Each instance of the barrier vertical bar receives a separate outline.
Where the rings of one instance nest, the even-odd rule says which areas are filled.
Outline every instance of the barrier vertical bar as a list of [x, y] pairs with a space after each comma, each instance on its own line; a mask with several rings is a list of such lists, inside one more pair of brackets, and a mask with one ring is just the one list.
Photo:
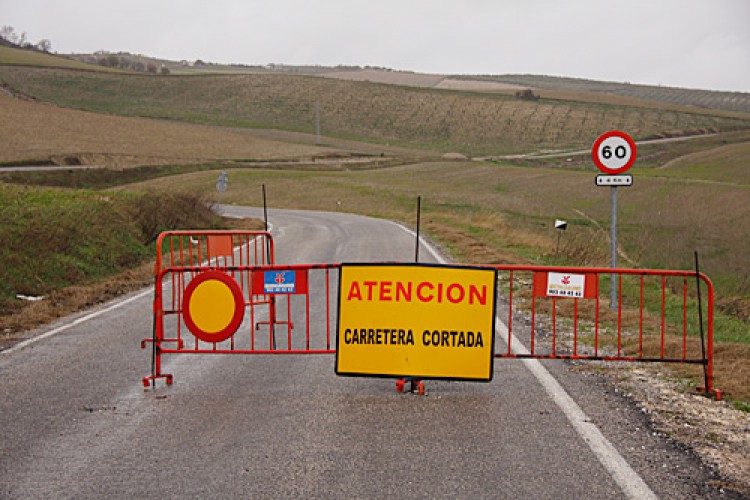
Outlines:
[[310, 301], [309, 288], [307, 293], [305, 293], [306, 313], [306, 349], [310, 349]]
[[662, 276], [662, 286], [661, 290], [662, 294], [661, 311], [661, 357], [663, 358], [665, 354], [665, 346], [666, 324], [666, 276]]
[[530, 345], [530, 350], [532, 357], [535, 353], [535, 310], [536, 294], [532, 293], [531, 318], [531, 324], [530, 341], [531, 347]]
[[330, 289], [329, 270], [327, 267], [325, 271], [326, 289], [326, 348], [330, 350]]
[[597, 291], [595, 302], [595, 356], [598, 356], [599, 334], [600, 312], [600, 293]]
[[683, 279], [683, 353], [682, 358], [684, 361], [687, 357], [687, 308], [688, 304], [687, 289], [688, 285], [686, 276]]
[[[706, 349], [703, 353], [703, 356], [706, 361], [705, 383], [706, 387], [706, 392], [715, 394], [716, 400], [722, 400], [722, 395], [721, 391], [714, 388], [713, 385], [714, 374], [713, 369], [714, 322], [714, 290], [713, 283], [709, 280], [703, 277], [708, 289], [707, 332], [707, 342]], [[701, 328], [703, 324], [702, 313], [702, 307], [699, 299], [699, 311], [701, 311], [699, 315]], [[700, 288], [698, 293], [700, 297]], [[696, 253], [696, 261], [697, 259], [697, 251]]]
[[574, 298], [574, 341], [573, 352], [574, 356], [577, 356], [578, 331], [578, 298]]
[[512, 346], [511, 348], [512, 340], [512, 323], [513, 301], [513, 280], [514, 278], [512, 269], [509, 274], [509, 301], [508, 310], [509, 308], [508, 317], [508, 355], [512, 354]]
[[642, 358], [643, 356], [643, 337], [644, 333], [643, 329], [644, 325], [644, 282], [645, 278], [644, 275], [640, 275], [640, 290], [639, 325], [639, 357]]
[[621, 355], [622, 333], [622, 310], [623, 306], [622, 299], [622, 275], [618, 273], [618, 290], [617, 299], [618, 303], [617, 314], [617, 333], [618, 331], [617, 349], [618, 357], [622, 356]]
[[288, 345], [288, 350], [291, 350], [292, 346], [291, 325], [291, 295], [286, 295], [287, 309], [287, 323]]
[[557, 325], [556, 320], [556, 316], [557, 312], [556, 303], [557, 299], [553, 297], [552, 300], [552, 353], [554, 357], [557, 353], [556, 352], [556, 327]]
[[[253, 300], [253, 292], [251, 287], [249, 296], [250, 298], [250, 334], [251, 350], [255, 350], [255, 329], [256, 331], [255, 324], [255, 306]], [[252, 283], [250, 286], [252, 287]]]

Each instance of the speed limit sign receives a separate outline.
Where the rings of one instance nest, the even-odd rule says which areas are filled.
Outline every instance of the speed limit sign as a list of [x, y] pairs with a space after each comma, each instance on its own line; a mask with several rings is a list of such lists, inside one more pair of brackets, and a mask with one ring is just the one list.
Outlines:
[[592, 158], [597, 167], [605, 174], [615, 175], [620, 174], [626, 171], [634, 164], [636, 157], [636, 145], [633, 139], [627, 134], [620, 131], [614, 130], [605, 133], [598, 137], [593, 146], [592, 151]]

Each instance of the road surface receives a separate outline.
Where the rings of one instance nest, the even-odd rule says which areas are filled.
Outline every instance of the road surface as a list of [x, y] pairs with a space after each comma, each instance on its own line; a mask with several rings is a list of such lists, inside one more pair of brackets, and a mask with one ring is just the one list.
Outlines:
[[[151, 293], [147, 290], [42, 329], [29, 341], [0, 353], [2, 400], [0, 407], [0, 498], [279, 498], [649, 498], [727, 498], [704, 484], [714, 478], [694, 457], [649, 430], [645, 417], [597, 376], [573, 373], [566, 364], [498, 360], [492, 383], [427, 382], [428, 396], [396, 393], [394, 380], [335, 377], [332, 356], [166, 356], [164, 371], [174, 373], [175, 385], [144, 391], [140, 378], [149, 372], [150, 352], [139, 348], [140, 339], [151, 334]], [[278, 263], [413, 260], [415, 235], [390, 222], [343, 214], [270, 210]], [[261, 210], [224, 206], [227, 214], [260, 216]], [[442, 257], [424, 247], [422, 261], [437, 261]]]

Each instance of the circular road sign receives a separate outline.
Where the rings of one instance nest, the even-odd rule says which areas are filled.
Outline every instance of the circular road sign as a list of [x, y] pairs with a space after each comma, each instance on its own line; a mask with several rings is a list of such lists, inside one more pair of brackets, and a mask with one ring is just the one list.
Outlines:
[[636, 157], [636, 145], [633, 139], [627, 134], [620, 131], [614, 130], [605, 133], [598, 137], [593, 146], [592, 151], [592, 158], [599, 170], [606, 174], [615, 175], [623, 173], [629, 169], [634, 164]]
[[197, 338], [206, 342], [221, 342], [232, 336], [241, 324], [244, 316], [244, 299], [242, 291], [236, 281], [230, 276], [220, 271], [212, 270], [200, 274], [193, 279], [185, 290], [183, 301], [184, 320], [187, 327]]

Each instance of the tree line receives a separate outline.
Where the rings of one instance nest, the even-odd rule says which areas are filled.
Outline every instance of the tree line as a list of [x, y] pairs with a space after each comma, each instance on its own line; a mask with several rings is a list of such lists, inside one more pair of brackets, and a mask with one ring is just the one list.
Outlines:
[[48, 39], [42, 39], [36, 43], [32, 43], [27, 40], [27, 34], [23, 32], [19, 34], [12, 26], [6, 25], [0, 28], [0, 38], [7, 44], [21, 48], [41, 51], [43, 52], [50, 53], [52, 49], [52, 42]]
[[[127, 71], [142, 72], [165, 75], [170, 74], [170, 70], [164, 65], [160, 67], [153, 62], [144, 62], [125, 53], [115, 54], [103, 51], [98, 51], [92, 56], [81, 55], [72, 57], [82, 61], [107, 67], [123, 69]], [[47, 53], [51, 53], [52, 49], [52, 42], [48, 39], [43, 39], [36, 43], [29, 43], [26, 32], [18, 33], [13, 26], [5, 25], [0, 30], [0, 45], [4, 45], [19, 48], [31, 50], [35, 50]]]

